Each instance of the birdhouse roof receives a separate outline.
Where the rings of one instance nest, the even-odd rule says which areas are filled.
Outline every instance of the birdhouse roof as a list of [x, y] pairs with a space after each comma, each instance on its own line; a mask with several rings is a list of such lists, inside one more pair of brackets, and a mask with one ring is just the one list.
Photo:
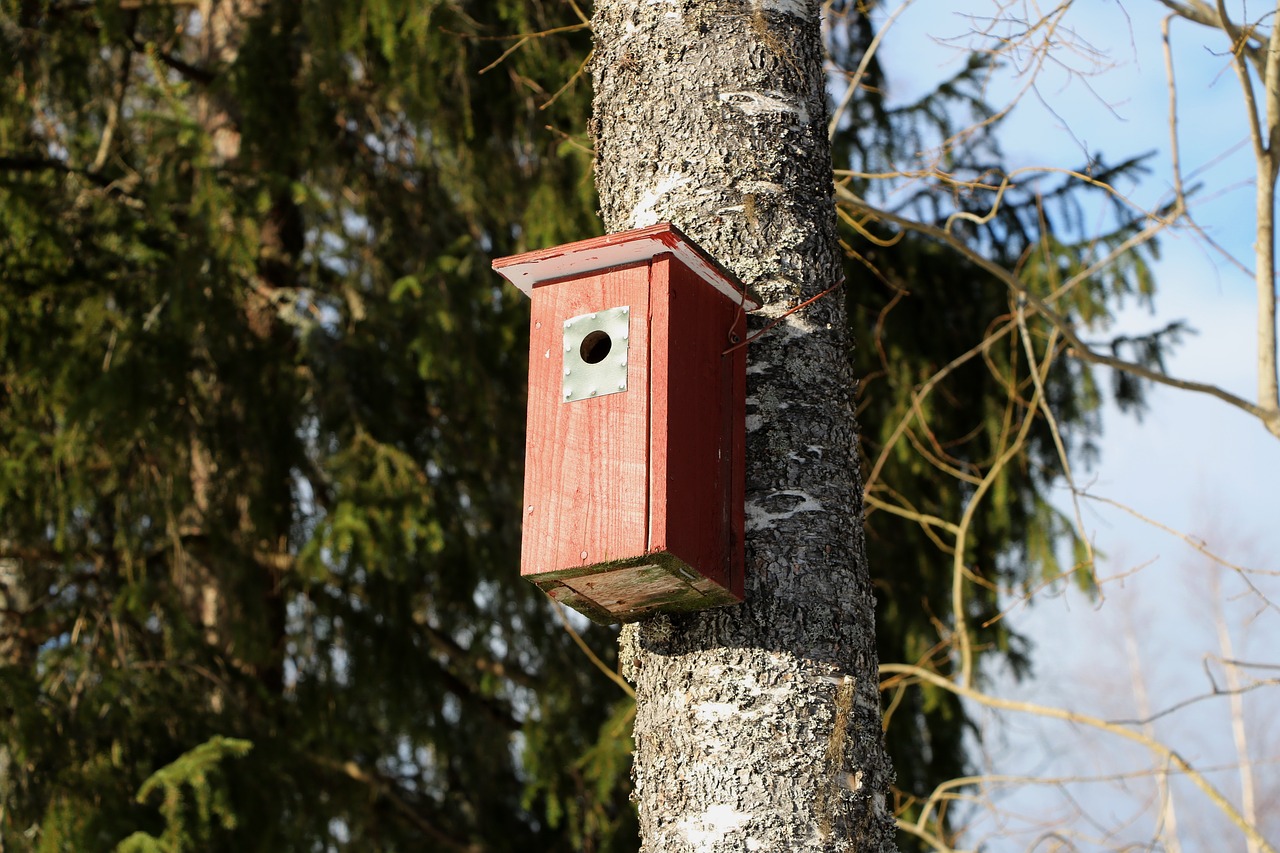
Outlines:
[[612, 234], [498, 259], [493, 262], [492, 268], [528, 296], [539, 283], [648, 260], [662, 253], [669, 253], [735, 303], [741, 303], [746, 311], [760, 308], [760, 303], [747, 292], [743, 284], [675, 226], [665, 222], [644, 228]]

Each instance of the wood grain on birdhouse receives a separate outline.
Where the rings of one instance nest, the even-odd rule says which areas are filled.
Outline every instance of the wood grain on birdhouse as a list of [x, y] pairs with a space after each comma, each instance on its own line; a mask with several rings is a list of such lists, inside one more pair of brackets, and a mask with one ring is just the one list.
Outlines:
[[756, 307], [736, 281], [675, 228], [664, 224], [495, 261], [494, 267], [531, 296], [530, 366], [521, 573], [554, 598], [601, 622], [633, 621], [656, 611], [696, 610], [738, 602], [743, 596], [743, 551], [745, 350], [725, 351], [745, 335], [745, 310]]

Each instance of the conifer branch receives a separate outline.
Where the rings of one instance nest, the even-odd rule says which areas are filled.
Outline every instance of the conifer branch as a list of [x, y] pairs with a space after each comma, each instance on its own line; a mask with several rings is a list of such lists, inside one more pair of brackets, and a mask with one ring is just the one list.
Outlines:
[[439, 666], [438, 670], [442, 680], [451, 692], [461, 699], [472, 703], [492, 720], [512, 732], [519, 731], [523, 726], [523, 722], [516, 718], [509, 706], [495, 697], [486, 695], [446, 666]]
[[203, 85], [208, 85], [214, 82], [218, 76], [217, 72], [190, 64], [168, 52], [160, 50], [154, 43], [150, 43], [131, 36], [130, 42], [134, 49], [153, 57], [189, 81]]
[[428, 623], [425, 616], [415, 614], [414, 621], [423, 631], [433, 647], [456, 663], [468, 663], [478, 670], [534, 690], [538, 685], [538, 679], [531, 673], [500, 660], [496, 660], [486, 656], [477, 656], [473, 650], [464, 647], [453, 638]]
[[52, 172], [80, 176], [103, 188], [109, 188], [114, 183], [111, 178], [84, 168], [75, 167], [62, 160], [55, 158], [31, 156], [0, 156], [0, 171], [7, 171], [25, 173]]
[[378, 774], [368, 772], [353, 760], [342, 762], [324, 756], [314, 755], [310, 759], [320, 767], [345, 776], [368, 787], [378, 796], [382, 797], [401, 815], [426, 836], [446, 849], [467, 853], [475, 848], [470, 844], [449, 834], [424, 817], [422, 809], [413, 805], [407, 800], [402, 787]]

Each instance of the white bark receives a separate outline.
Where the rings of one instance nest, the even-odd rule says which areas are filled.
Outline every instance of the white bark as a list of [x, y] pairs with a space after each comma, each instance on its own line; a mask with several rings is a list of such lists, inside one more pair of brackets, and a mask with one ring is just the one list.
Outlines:
[[[1256, 203], [1256, 286], [1258, 298], [1258, 347], [1259, 369], [1258, 404], [1272, 414], [1266, 423], [1271, 432], [1280, 438], [1280, 379], [1277, 374], [1275, 224], [1274, 220], [1277, 174], [1280, 170], [1280, 151], [1276, 150], [1280, 137], [1280, 27], [1273, 18], [1262, 78], [1262, 105], [1254, 106], [1247, 63], [1239, 56], [1236, 60], [1245, 89], [1249, 108], [1256, 110], [1257, 122], [1252, 124], [1257, 170]], [[1226, 15], [1219, 1], [1219, 12], [1225, 23]]]
[[[1251, 826], [1261, 826], [1256, 802], [1252, 755], [1250, 749], [1250, 741], [1247, 730], [1244, 703], [1245, 688], [1240, 675], [1230, 629], [1223, 604], [1220, 576], [1215, 572], [1212, 576], [1212, 597], [1215, 627], [1217, 632], [1225, 679], [1229, 696], [1232, 734], [1238, 760], [1241, 789], [1241, 814]], [[1262, 848], [1258, 841], [1251, 837], [1246, 837], [1247, 853], [1260, 853]]]
[[[894, 824], [885, 803], [891, 772], [882, 747], [871, 590], [865, 559], [843, 293], [839, 292], [788, 318], [749, 349], [747, 497], [747, 602], [737, 607], [678, 617], [658, 617], [624, 632], [624, 657], [637, 690], [635, 781], [645, 851], [891, 850]], [[757, 291], [772, 317], [829, 287], [841, 275], [833, 209], [818, 0], [597, 0], [594, 18], [597, 172], [604, 221], [611, 232], [671, 220]]]

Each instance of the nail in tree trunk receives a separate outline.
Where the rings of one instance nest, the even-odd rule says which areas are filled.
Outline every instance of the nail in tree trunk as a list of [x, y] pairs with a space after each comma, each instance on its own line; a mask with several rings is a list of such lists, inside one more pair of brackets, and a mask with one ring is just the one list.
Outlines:
[[[882, 746], [872, 599], [863, 543], [853, 404], [843, 293], [837, 292], [791, 316], [748, 348], [747, 453], [747, 599], [743, 605], [686, 616], [656, 618], [623, 631], [623, 657], [637, 691], [635, 779], [644, 849], [648, 851], [781, 850], [892, 850], [894, 827], [885, 800], [892, 773]], [[778, 315], [839, 281], [841, 265], [834, 218], [818, 0], [597, 0], [593, 23], [597, 180], [605, 225], [611, 232], [672, 220], [763, 297], [763, 318]]]

